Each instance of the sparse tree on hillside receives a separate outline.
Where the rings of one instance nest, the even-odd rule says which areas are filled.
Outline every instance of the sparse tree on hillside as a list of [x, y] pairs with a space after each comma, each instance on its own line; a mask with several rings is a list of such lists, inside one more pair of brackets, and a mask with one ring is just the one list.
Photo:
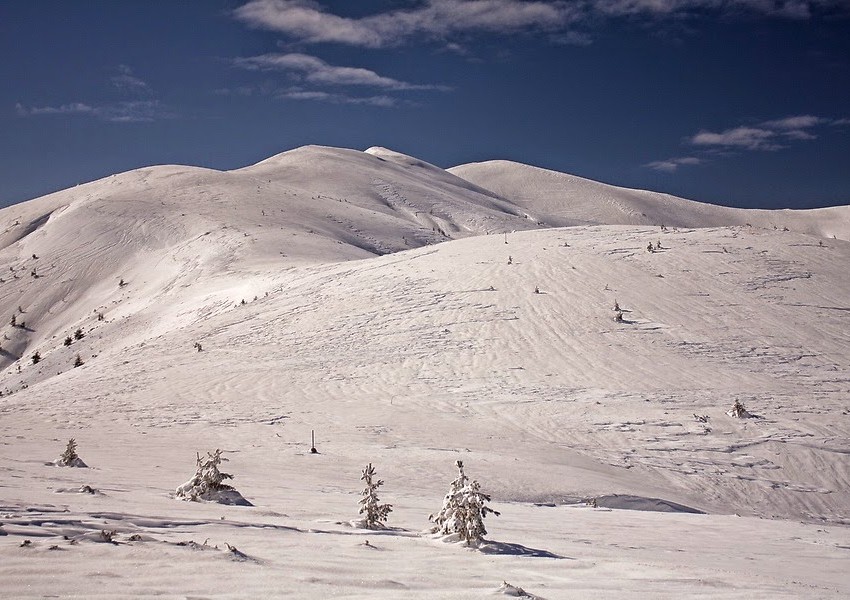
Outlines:
[[80, 355], [81, 354], [77, 354], [73, 364], [74, 368], [81, 367], [84, 363]]
[[74, 438], [70, 438], [65, 449], [60, 456], [54, 463], [56, 466], [85, 468], [87, 466], [82, 460], [77, 453], [77, 445]]
[[211, 501], [225, 504], [250, 506], [251, 504], [234, 488], [224, 483], [225, 480], [233, 479], [233, 475], [219, 471], [219, 465], [227, 458], [222, 458], [220, 449], [216, 449], [213, 453], [207, 453], [207, 458], [202, 459], [198, 453], [196, 460], [196, 472], [194, 476], [176, 490], [176, 497], [191, 501]]
[[616, 313], [616, 311], [620, 311], [621, 309], [619, 305], [617, 300], [615, 298], [614, 303], [613, 309]]
[[84, 336], [84, 334], [81, 328], [79, 328], [75, 330], [74, 335], [74, 339], [79, 340], [81, 340]]
[[36, 364], [41, 361], [41, 359], [40, 352], [36, 351], [32, 354], [31, 358], [32, 364]]
[[72, 338], [71, 336], [67, 336], [64, 340], [64, 346], [70, 346], [72, 343]]
[[447, 535], [456, 534], [470, 546], [478, 545], [487, 533], [483, 520], [487, 514], [491, 513], [497, 516], [501, 514], [485, 505], [491, 500], [490, 496], [480, 491], [480, 484], [474, 480], [470, 481], [463, 471], [463, 462], [459, 460], [455, 463], [459, 471], [458, 477], [451, 483], [449, 491], [444, 498], [443, 505], [438, 513], [430, 515], [429, 519], [437, 525], [432, 532]]
[[12, 327], [16, 327], [17, 325], [17, 319], [15, 314], [13, 314], [10, 320], [10, 324]]
[[748, 412], [741, 401], [736, 399], [733, 406], [727, 413], [730, 417], [742, 419], [749, 418], [753, 416]]
[[392, 504], [380, 504], [377, 494], [377, 488], [384, 484], [383, 480], [376, 479], [374, 467], [370, 463], [362, 470], [361, 481], [365, 481], [366, 487], [361, 493], [359, 514], [363, 515], [363, 522], [365, 527], [371, 529], [384, 529], [388, 514], [392, 511]]

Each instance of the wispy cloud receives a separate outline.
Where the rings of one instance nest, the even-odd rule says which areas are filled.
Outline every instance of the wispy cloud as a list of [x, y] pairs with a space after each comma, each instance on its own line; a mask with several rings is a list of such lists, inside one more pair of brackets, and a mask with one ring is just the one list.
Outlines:
[[701, 164], [704, 160], [691, 156], [672, 158], [665, 160], [651, 162], [643, 166], [651, 169], [659, 171], [671, 173], [676, 171], [680, 166], [689, 165], [696, 165]]
[[163, 109], [157, 100], [145, 100], [102, 105], [93, 105], [77, 102], [54, 106], [27, 107], [19, 103], [15, 105], [18, 116], [69, 115], [80, 115], [93, 117], [109, 122], [121, 123], [142, 122], [148, 122], [172, 116]]
[[396, 91], [417, 90], [447, 90], [446, 86], [414, 84], [383, 76], [369, 69], [353, 67], [334, 66], [314, 56], [295, 53], [272, 53], [259, 56], [235, 59], [234, 64], [242, 68], [258, 70], [274, 70], [285, 71], [313, 84], [337, 86], [368, 86]]
[[785, 19], [808, 19], [817, 8], [833, 6], [842, 7], [843, 0], [593, 0], [589, 3], [595, 12], [605, 15], [620, 16], [633, 16], [637, 15], [654, 16], [681, 16], [709, 11], [720, 14], [728, 15], [738, 13], [747, 13]]
[[117, 102], [71, 102], [58, 105], [36, 106], [27, 106], [18, 102], [15, 107], [18, 116], [27, 117], [57, 115], [86, 116], [114, 123], [129, 123], [150, 122], [162, 119], [173, 118], [175, 115], [164, 107], [157, 99], [151, 97], [153, 92], [147, 83], [135, 76], [129, 66], [122, 64], [117, 66], [117, 74], [109, 78], [107, 85], [116, 88], [124, 92], [124, 97], [132, 97], [136, 99]]
[[344, 104], [363, 105], [387, 108], [396, 106], [398, 102], [395, 98], [386, 95], [368, 96], [365, 97], [311, 90], [305, 90], [294, 89], [278, 92], [277, 97], [283, 99], [326, 102], [336, 104]]
[[697, 146], [731, 148], [772, 151], [784, 148], [789, 141], [802, 141], [818, 139], [816, 134], [812, 133], [812, 129], [831, 122], [830, 119], [809, 115], [798, 115], [775, 120], [766, 121], [754, 126], [740, 126], [717, 133], [705, 131], [701, 131], [689, 139], [690, 143]]
[[122, 64], [118, 66], [118, 74], [110, 78], [110, 80], [113, 86], [123, 91], [136, 94], [143, 93], [150, 93], [151, 91], [147, 83], [134, 75], [132, 69], [126, 65]]
[[766, 129], [754, 127], [737, 127], [716, 133], [705, 131], [700, 132], [690, 138], [690, 143], [697, 146], [733, 148], [741, 148], [749, 150], [777, 150], [783, 147], [774, 141], [777, 132]]
[[670, 173], [675, 172], [681, 165], [697, 165], [705, 162], [705, 157], [726, 153], [738, 153], [746, 151], [777, 151], [788, 147], [796, 142], [810, 141], [818, 138], [817, 132], [825, 127], [846, 124], [850, 124], [850, 119], [833, 119], [809, 115], [797, 115], [778, 119], [765, 121], [752, 125], [739, 126], [716, 132], [704, 130], [684, 139], [685, 144], [696, 149], [697, 156], [689, 156], [651, 162], [643, 165], [647, 168]]
[[316, 0], [251, 0], [233, 11], [235, 18], [253, 27], [280, 32], [295, 40], [306, 43], [337, 43], [370, 48], [390, 47], [422, 39], [438, 40], [445, 44], [453, 43], [451, 37], [473, 33], [507, 34], [541, 32], [552, 34], [551, 41], [586, 44], [590, 37], [572, 30], [610, 18], [678, 19], [685, 16], [746, 14], [786, 19], [807, 19], [819, 12], [850, 12], [848, 0], [423, 0], [408, 8], [390, 10], [358, 18], [340, 16], [331, 12]]
[[582, 11], [579, 3], [562, 1], [500, 0], [428, 0], [413, 8], [393, 10], [360, 18], [347, 18], [330, 13], [318, 3], [311, 0], [252, 0], [234, 11], [234, 16], [250, 26], [281, 32], [298, 40], [311, 43], [332, 42], [372, 48], [376, 48], [399, 45], [414, 37], [444, 39], [454, 34], [470, 32], [488, 32], [505, 33], [540, 30], [556, 32], [579, 17]]

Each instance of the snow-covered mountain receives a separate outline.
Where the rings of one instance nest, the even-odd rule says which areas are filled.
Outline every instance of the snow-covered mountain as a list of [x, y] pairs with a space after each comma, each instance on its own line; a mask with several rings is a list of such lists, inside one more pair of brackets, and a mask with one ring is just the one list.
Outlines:
[[496, 160], [457, 166], [448, 171], [468, 181], [481, 185], [529, 211], [539, 215], [552, 226], [593, 225], [664, 225], [670, 227], [711, 227], [749, 224], [756, 227], [785, 229], [829, 238], [850, 239], [850, 206], [805, 210], [768, 210], [740, 209], [700, 203], [661, 193], [617, 187], [571, 175], [509, 161]]
[[[103, 564], [99, 590], [108, 596], [150, 593], [230, 597], [477, 598], [510, 591], [502, 578], [547, 598], [602, 596], [843, 597], [850, 591], [845, 571], [850, 494], [847, 441], [850, 437], [850, 291], [847, 207], [809, 211], [747, 211], [708, 206], [660, 194], [627, 190], [513, 163], [485, 163], [446, 170], [389, 150], [304, 147], [228, 173], [180, 166], [151, 167], [117, 175], [0, 210], [0, 300], [4, 309], [0, 385], [0, 596], [86, 595], [94, 564]], [[460, 458], [503, 514], [487, 520], [493, 544], [476, 553], [418, 535], [443, 496]], [[223, 449], [236, 486], [254, 508], [184, 503], [170, 497], [192, 472], [195, 453]], [[348, 525], [356, 515], [360, 470], [371, 461], [386, 484], [380, 493], [394, 505], [389, 531], [367, 532]], [[90, 470], [47, 467], [72, 436]], [[738, 420], [725, 413], [737, 400], [756, 416]], [[94, 544], [103, 529], [113, 530], [120, 547]], [[202, 575], [212, 569], [223, 574], [220, 582]], [[312, 429], [319, 452], [309, 453]]]

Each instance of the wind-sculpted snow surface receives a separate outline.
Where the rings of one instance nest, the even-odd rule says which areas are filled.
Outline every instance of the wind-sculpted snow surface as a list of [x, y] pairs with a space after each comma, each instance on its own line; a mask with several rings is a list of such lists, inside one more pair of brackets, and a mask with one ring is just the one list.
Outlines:
[[[414, 159], [378, 148], [366, 153], [307, 147], [229, 174], [182, 167], [156, 167], [123, 174], [0, 211], [3, 328], [0, 427], [0, 597], [135, 597], [151, 594], [186, 597], [489, 598], [499, 594], [543, 598], [629, 597], [836, 598], [848, 597], [850, 386], [850, 243], [781, 228], [608, 225], [547, 229], [552, 220]], [[477, 550], [429, 537], [428, 514], [438, 508], [460, 459], [499, 513]], [[248, 507], [174, 500], [175, 490], [198, 457], [214, 447], [226, 457]], [[387, 529], [352, 528], [364, 464], [380, 465], [381, 501], [393, 504]], [[83, 448], [87, 469], [48, 467], [70, 437]], [[751, 418], [726, 415], [738, 401]]]
[[613, 224], [632, 225], [654, 225], [670, 227], [701, 227], [747, 225], [770, 229], [783, 229], [830, 238], [850, 240], [850, 206], [805, 210], [770, 210], [738, 209], [696, 202], [661, 193], [618, 187], [571, 175], [509, 161], [497, 160], [452, 167], [449, 172], [474, 184], [484, 185], [490, 190], [537, 215], [553, 226]]

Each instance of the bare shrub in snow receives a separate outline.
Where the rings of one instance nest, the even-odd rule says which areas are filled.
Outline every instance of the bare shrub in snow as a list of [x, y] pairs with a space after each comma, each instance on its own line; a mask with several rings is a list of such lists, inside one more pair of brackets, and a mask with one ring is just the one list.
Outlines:
[[60, 466], [69, 467], [86, 468], [87, 466], [82, 460], [77, 453], [77, 445], [74, 438], [70, 438], [65, 449], [60, 456], [54, 463], [55, 465]]
[[450, 489], [444, 498], [443, 505], [438, 513], [429, 515], [429, 519], [437, 525], [431, 532], [446, 535], [456, 535], [470, 546], [477, 546], [487, 533], [483, 520], [488, 513], [497, 515], [501, 514], [485, 505], [491, 500], [490, 496], [480, 491], [480, 484], [474, 480], [470, 481], [463, 471], [463, 462], [459, 460], [455, 462], [459, 472], [458, 476], [450, 485]]
[[542, 600], [537, 596], [531, 594], [520, 587], [512, 585], [505, 581], [503, 581], [497, 592], [503, 595], [511, 597], [524, 598], [532, 600]]
[[223, 504], [244, 505], [252, 505], [240, 493], [231, 486], [224, 484], [224, 480], [233, 479], [233, 475], [219, 471], [219, 465], [227, 458], [221, 458], [221, 449], [217, 449], [212, 453], [207, 452], [207, 458], [202, 459], [198, 453], [196, 460], [197, 469], [195, 474], [189, 481], [178, 487], [175, 493], [178, 498], [190, 501], [209, 501]]
[[748, 412], [744, 406], [740, 401], [736, 399], [733, 406], [726, 414], [731, 417], [740, 419], [751, 418], [752, 414]]
[[385, 523], [388, 515], [392, 510], [392, 504], [380, 504], [377, 494], [377, 489], [385, 482], [375, 478], [375, 469], [370, 463], [364, 468], [360, 479], [365, 482], [366, 486], [361, 494], [359, 514], [363, 515], [362, 525], [369, 529], [382, 529], [386, 527]]

